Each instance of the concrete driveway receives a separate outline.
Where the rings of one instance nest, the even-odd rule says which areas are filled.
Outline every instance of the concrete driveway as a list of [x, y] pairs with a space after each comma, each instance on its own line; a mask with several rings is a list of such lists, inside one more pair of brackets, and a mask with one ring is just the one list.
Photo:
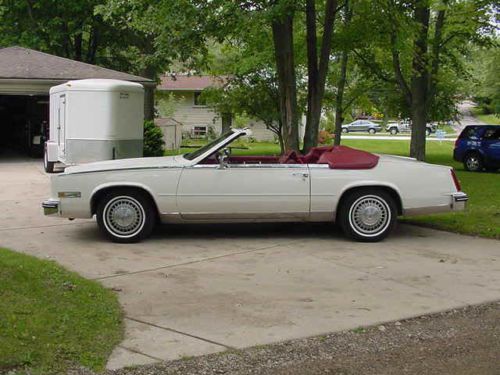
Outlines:
[[46, 218], [41, 214], [40, 201], [48, 196], [48, 180], [39, 161], [16, 159], [0, 160], [0, 199], [2, 206], [0, 221], [0, 245], [44, 258], [50, 258], [88, 278], [99, 280], [107, 287], [117, 290], [126, 315], [126, 339], [116, 348], [107, 366], [113, 368], [240, 348], [357, 327], [472, 304], [500, 299], [500, 242], [492, 240], [480, 239], [400, 224], [393, 236], [379, 244], [363, 244], [347, 241], [330, 225], [261, 225], [173, 226], [160, 228], [152, 239], [131, 246], [109, 243], [101, 237], [93, 221]]

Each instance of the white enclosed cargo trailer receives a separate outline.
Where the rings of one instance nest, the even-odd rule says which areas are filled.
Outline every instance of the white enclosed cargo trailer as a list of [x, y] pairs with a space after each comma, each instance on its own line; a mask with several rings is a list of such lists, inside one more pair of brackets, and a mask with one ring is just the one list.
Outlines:
[[46, 172], [53, 172], [55, 163], [62, 163], [66, 165], [72, 165], [96, 161], [127, 158], [142, 157], [143, 148], [144, 89], [141, 84], [124, 81], [107, 79], [86, 79], [69, 82], [50, 88], [50, 123], [49, 138], [45, 145], [44, 164]]

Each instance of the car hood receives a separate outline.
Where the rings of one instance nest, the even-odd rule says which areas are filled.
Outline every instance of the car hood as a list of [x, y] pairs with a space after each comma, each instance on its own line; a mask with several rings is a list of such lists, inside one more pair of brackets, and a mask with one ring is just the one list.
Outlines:
[[130, 169], [153, 168], [181, 167], [189, 164], [191, 162], [180, 155], [175, 156], [155, 157], [140, 158], [126, 159], [112, 160], [88, 163], [75, 166], [67, 167], [64, 172], [64, 174], [86, 173], [93, 172], [120, 170]]

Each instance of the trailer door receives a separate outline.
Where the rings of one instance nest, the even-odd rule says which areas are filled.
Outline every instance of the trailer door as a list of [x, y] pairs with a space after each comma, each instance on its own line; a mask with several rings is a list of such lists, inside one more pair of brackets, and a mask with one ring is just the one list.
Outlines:
[[59, 96], [58, 102], [57, 119], [58, 143], [58, 154], [59, 158], [64, 158], [65, 154], [65, 130], [66, 110], [65, 106], [66, 102], [66, 96], [67, 95], [63, 94]]

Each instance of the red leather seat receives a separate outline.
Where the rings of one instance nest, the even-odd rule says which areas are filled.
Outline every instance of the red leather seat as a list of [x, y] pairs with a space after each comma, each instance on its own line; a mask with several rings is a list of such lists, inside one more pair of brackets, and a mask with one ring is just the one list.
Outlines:
[[279, 159], [279, 163], [282, 164], [303, 164], [301, 156], [299, 153], [293, 150], [289, 150], [289, 151], [282, 155]]
[[378, 156], [368, 152], [351, 148], [346, 146], [337, 146], [330, 152], [324, 152], [320, 157], [317, 164], [328, 164], [330, 169], [372, 169], [378, 164], [379, 158]]
[[329, 152], [333, 150], [334, 146], [322, 146], [320, 147], [313, 147], [306, 155], [302, 157], [303, 162], [307, 164], [312, 164], [317, 163], [321, 155], [325, 152]]

